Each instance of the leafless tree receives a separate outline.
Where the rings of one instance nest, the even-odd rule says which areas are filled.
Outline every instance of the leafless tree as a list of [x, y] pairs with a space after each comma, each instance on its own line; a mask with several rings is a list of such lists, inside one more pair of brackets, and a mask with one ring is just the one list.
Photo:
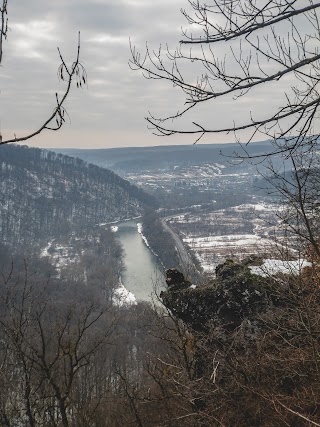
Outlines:
[[270, 161], [265, 178], [269, 195], [276, 195], [277, 199], [280, 195], [280, 206], [276, 213], [278, 220], [278, 227], [284, 231], [284, 235], [289, 242], [288, 246], [302, 249], [301, 255], [305, 256], [307, 252], [313, 252], [313, 259], [320, 257], [319, 236], [320, 231], [319, 226], [319, 173], [320, 173], [318, 156], [314, 146], [310, 148], [306, 151], [300, 149], [295, 152], [288, 152], [286, 166], [278, 167]]
[[[75, 59], [71, 65], [67, 65], [59, 48], [58, 47], [58, 52], [61, 63], [58, 69], [58, 78], [67, 84], [62, 95], [55, 94], [55, 101], [56, 105], [51, 114], [48, 114], [48, 118], [37, 129], [30, 133], [21, 137], [14, 136], [13, 138], [0, 138], [0, 145], [15, 142], [22, 142], [34, 137], [45, 130], [51, 130], [56, 131], [60, 129], [64, 123], [67, 116], [66, 110], [64, 106], [66, 100], [70, 92], [73, 80], [78, 88], [87, 84], [87, 74], [83, 65], [80, 61], [80, 31], [78, 37], [78, 44]], [[3, 48], [3, 41], [6, 40], [8, 32], [8, 0], [2, 0], [0, 8], [0, 16], [1, 20], [0, 27], [0, 65], [2, 64]]]
[[0, 322], [0, 380], [1, 384], [0, 403], [0, 419], [5, 426], [21, 424], [33, 427], [40, 425], [70, 427], [78, 419], [95, 411], [99, 405], [101, 396], [97, 393], [99, 381], [94, 376], [98, 370], [96, 359], [107, 353], [107, 342], [114, 329], [115, 325], [110, 303], [102, 298], [88, 295], [82, 298], [78, 296], [75, 303], [65, 292], [52, 294], [50, 283], [44, 284], [43, 279], [31, 273], [26, 263], [24, 275], [16, 274], [13, 268], [7, 273], [2, 274], [0, 293], [0, 305], [1, 309]]
[[[182, 92], [186, 102], [179, 110], [160, 118], [150, 114], [146, 119], [156, 135], [167, 136], [178, 134], [190, 134], [195, 136], [197, 143], [204, 134], [235, 133], [236, 141], [248, 143], [254, 139], [271, 138], [274, 145], [273, 153], [293, 151], [302, 145], [308, 144], [316, 140], [319, 131], [317, 123], [319, 112], [319, 51], [320, 27], [319, 19], [320, 3], [313, 0], [212, 0], [205, 2], [198, 0], [187, 0], [192, 11], [181, 10], [190, 28], [183, 30], [183, 37], [175, 51], [168, 49], [150, 50], [148, 44], [143, 55], [132, 45], [130, 67], [141, 71], [146, 78], [165, 81]], [[247, 109], [247, 118], [241, 122], [230, 113], [230, 124], [220, 128], [219, 118], [215, 120], [214, 107], [218, 107], [221, 100], [239, 101], [247, 101], [242, 108]], [[261, 97], [270, 90], [276, 90], [284, 95], [281, 103], [272, 111], [266, 106], [263, 112], [255, 111], [255, 97], [258, 89], [263, 89]], [[210, 120], [206, 119], [204, 114], [195, 122], [195, 117], [204, 105], [211, 108]], [[248, 156], [244, 150], [243, 157]]]

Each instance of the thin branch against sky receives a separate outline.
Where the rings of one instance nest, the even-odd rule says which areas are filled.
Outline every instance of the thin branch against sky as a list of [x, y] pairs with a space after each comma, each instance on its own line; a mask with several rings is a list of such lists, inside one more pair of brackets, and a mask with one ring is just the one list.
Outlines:
[[[72, 90], [66, 105], [70, 120], [58, 134], [46, 132], [32, 140], [30, 144], [44, 147], [64, 146], [101, 147], [173, 144], [181, 143], [192, 144], [195, 138], [184, 135], [173, 138], [158, 138], [148, 131], [144, 118], [150, 109], [158, 117], [168, 111], [168, 107], [179, 104], [181, 96], [177, 91], [163, 84], [158, 85], [146, 81], [127, 67], [130, 56], [129, 38], [133, 44], [143, 48], [146, 42], [151, 50], [157, 50], [160, 44], [173, 50], [181, 38], [183, 29], [188, 29], [188, 24], [179, 9], [188, 10], [188, 0], [178, 0], [173, 4], [168, 0], [149, 2], [145, 0], [125, 0], [121, 2], [114, 0], [73, 0], [67, 1], [31, 0], [31, 2], [8, 2], [9, 25], [8, 38], [3, 45], [4, 52], [0, 74], [0, 108], [1, 130], [7, 140], [33, 131], [41, 120], [48, 117], [55, 107], [55, 99], [52, 94], [63, 92], [64, 88], [59, 82], [56, 73], [61, 61], [55, 48], [60, 47], [66, 62], [71, 61], [76, 45], [77, 33], [81, 30], [81, 58], [88, 74], [88, 88], [82, 91]], [[244, 111], [243, 105], [230, 97], [219, 104], [219, 110], [205, 112], [208, 118], [213, 115], [222, 124], [227, 122], [230, 112], [239, 119]], [[266, 104], [274, 106], [282, 95], [275, 87], [266, 93], [262, 90], [255, 93], [255, 114], [264, 111]], [[200, 142], [234, 142], [234, 134], [204, 138]], [[193, 120], [197, 122], [197, 114]]]

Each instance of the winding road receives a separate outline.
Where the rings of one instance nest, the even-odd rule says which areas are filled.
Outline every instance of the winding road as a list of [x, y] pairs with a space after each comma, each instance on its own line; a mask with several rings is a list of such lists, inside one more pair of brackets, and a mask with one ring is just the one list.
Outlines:
[[175, 243], [177, 252], [180, 260], [180, 264], [186, 268], [186, 270], [194, 269], [195, 267], [193, 262], [180, 237], [173, 230], [167, 223], [167, 221], [173, 218], [178, 215], [172, 215], [174, 216], [170, 216], [162, 218], [161, 217], [161, 222], [164, 230], [170, 233]]

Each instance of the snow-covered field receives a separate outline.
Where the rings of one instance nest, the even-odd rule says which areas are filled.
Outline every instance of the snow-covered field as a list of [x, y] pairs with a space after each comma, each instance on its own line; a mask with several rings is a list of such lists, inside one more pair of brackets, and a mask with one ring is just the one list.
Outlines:
[[[188, 213], [173, 216], [168, 220], [169, 224], [180, 236], [184, 243], [195, 256], [198, 260], [204, 271], [209, 274], [213, 274], [217, 265], [228, 258], [240, 260], [250, 255], [258, 255], [264, 258], [272, 259], [277, 257], [281, 258], [280, 252], [283, 251], [281, 234], [277, 228], [277, 219], [274, 214], [275, 206], [262, 203], [255, 204], [245, 204], [212, 212], [192, 214]], [[269, 268], [266, 263], [264, 269]], [[290, 264], [291, 269], [295, 264]], [[275, 268], [275, 261], [273, 265]]]
[[250, 267], [252, 273], [257, 274], [263, 277], [267, 277], [274, 274], [279, 273], [283, 273], [288, 274], [297, 275], [301, 272], [303, 268], [312, 266], [312, 264], [303, 259], [296, 260], [292, 261], [284, 261], [277, 259], [265, 259], [261, 266], [254, 266]]
[[198, 249], [215, 248], [231, 248], [253, 246], [259, 245], [261, 247], [262, 244], [265, 247], [270, 246], [270, 241], [259, 236], [252, 234], [246, 234], [244, 235], [224, 235], [220, 236], [198, 237], [184, 238], [183, 241], [188, 244], [189, 247], [194, 250]]

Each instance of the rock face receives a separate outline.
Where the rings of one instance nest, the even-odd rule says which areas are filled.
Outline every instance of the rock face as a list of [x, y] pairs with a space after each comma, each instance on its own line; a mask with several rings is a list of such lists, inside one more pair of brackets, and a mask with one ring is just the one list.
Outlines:
[[[216, 271], [216, 279], [212, 281], [207, 285], [194, 288], [190, 287], [190, 282], [186, 281], [181, 273], [176, 270], [173, 274], [173, 269], [167, 271], [167, 279], [168, 289], [160, 294], [164, 305], [176, 316], [191, 326], [194, 330], [205, 331], [211, 324], [221, 326], [229, 330], [232, 330], [239, 326], [244, 319], [252, 319], [260, 312], [265, 310], [270, 303], [270, 297], [272, 300], [272, 286], [267, 280], [251, 273], [249, 268], [246, 264], [237, 263], [231, 260], [227, 260], [226, 262], [217, 266]], [[173, 283], [177, 277], [177, 284]]]
[[190, 287], [191, 283], [185, 279], [183, 274], [176, 269], [172, 268], [166, 271], [166, 282], [167, 284], [169, 289], [174, 289], [174, 290], [186, 288]]

